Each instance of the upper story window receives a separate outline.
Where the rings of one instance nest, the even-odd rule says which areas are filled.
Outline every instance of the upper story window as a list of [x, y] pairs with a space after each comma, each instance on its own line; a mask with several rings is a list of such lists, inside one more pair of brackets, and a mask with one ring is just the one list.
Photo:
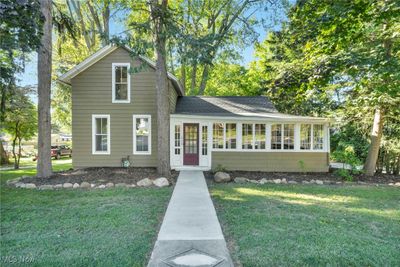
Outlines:
[[151, 154], [151, 116], [149, 115], [133, 115], [133, 138], [134, 154]]
[[112, 103], [130, 103], [130, 72], [129, 74], [130, 63], [113, 63], [112, 66]]
[[110, 154], [110, 115], [92, 115], [92, 153], [95, 154]]

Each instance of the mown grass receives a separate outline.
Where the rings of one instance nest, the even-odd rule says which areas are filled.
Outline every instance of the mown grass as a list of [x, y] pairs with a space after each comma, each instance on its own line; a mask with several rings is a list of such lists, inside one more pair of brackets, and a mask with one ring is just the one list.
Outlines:
[[244, 266], [398, 266], [400, 262], [400, 190], [392, 187], [356, 186], [346, 186], [340, 187], [328, 186], [278, 185], [245, 185], [227, 184], [223, 185], [212, 185], [210, 189], [224, 233], [231, 245], [231, 251], [235, 260]]
[[[132, 266], [144, 266], [149, 258], [162, 218], [173, 188], [164, 188], [160, 189], [150, 188], [91, 190], [72, 190], [44, 191], [12, 188], [5, 186], [5, 180], [24, 175], [35, 175], [35, 169], [24, 169], [16, 171], [1, 171], [1, 256], [0, 266]], [[57, 170], [70, 167], [70, 163], [61, 164], [54, 165]]]

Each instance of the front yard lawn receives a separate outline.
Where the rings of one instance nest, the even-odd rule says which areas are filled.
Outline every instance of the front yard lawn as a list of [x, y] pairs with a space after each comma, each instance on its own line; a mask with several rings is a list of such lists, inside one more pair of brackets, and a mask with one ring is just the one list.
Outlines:
[[0, 247], [1, 261], [0, 266], [18, 266], [22, 265], [31, 266], [144, 266], [149, 258], [159, 227], [173, 188], [144, 188], [122, 189], [71, 190], [65, 189], [57, 191], [46, 191], [12, 188], [5, 186], [5, 180], [24, 175], [35, 175], [35, 170], [23, 170], [17, 171], [1, 171], [1, 243]]
[[212, 184], [210, 189], [225, 236], [229, 244], [233, 258], [244, 266], [398, 266], [400, 261], [400, 189], [391, 187], [357, 186], [264, 185]]

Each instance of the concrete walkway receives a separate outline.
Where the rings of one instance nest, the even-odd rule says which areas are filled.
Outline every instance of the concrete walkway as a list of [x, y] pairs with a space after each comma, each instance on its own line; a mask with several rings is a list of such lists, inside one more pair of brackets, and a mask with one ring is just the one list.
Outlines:
[[221, 229], [213, 204], [211, 200], [203, 173], [200, 171], [181, 171], [169, 204], [152, 254], [148, 265], [149, 267], [160, 266], [233, 266]]

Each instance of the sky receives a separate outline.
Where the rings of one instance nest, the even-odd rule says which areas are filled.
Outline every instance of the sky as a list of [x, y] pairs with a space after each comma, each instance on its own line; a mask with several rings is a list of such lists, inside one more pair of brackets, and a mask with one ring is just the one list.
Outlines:
[[[18, 85], [24, 86], [28, 85], [37, 86], [37, 53], [33, 53], [28, 57], [28, 61], [26, 63], [25, 69], [23, 73], [21, 73], [18, 81]], [[125, 29], [123, 21], [125, 15], [117, 12], [115, 17], [110, 19], [110, 36], [119, 35], [126, 30]], [[242, 61], [239, 63], [246, 66], [255, 59], [254, 54], [254, 45], [250, 45], [243, 50], [242, 55]], [[280, 23], [271, 21], [275, 18], [269, 17], [264, 17], [265, 20], [269, 26], [268, 27], [275, 30], [280, 28]], [[258, 41], [260, 42], [264, 40], [266, 36], [266, 29], [262, 26], [258, 26], [256, 30], [258, 34]], [[267, 13], [255, 10], [254, 14], [259, 20]], [[32, 99], [36, 102], [36, 99]]]

